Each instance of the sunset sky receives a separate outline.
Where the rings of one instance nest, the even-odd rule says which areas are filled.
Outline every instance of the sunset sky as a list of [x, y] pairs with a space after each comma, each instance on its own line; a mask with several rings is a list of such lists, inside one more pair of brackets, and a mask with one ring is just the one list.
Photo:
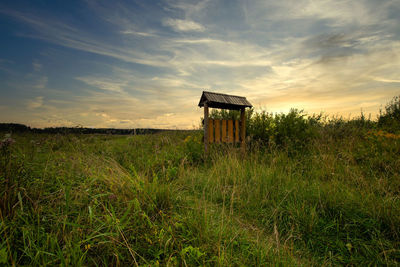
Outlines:
[[0, 2], [0, 122], [16, 122], [35, 127], [64, 126], [135, 128], [147, 127], [180, 129], [198, 127], [203, 110], [196, 106], [203, 90], [246, 96], [256, 109], [272, 112], [286, 112], [293, 107], [312, 113], [324, 112], [331, 115], [358, 116], [362, 110], [373, 118], [386, 103], [400, 93], [400, 0], [380, 0], [262, 1], [211, 1], [56, 1], [6, 1]]

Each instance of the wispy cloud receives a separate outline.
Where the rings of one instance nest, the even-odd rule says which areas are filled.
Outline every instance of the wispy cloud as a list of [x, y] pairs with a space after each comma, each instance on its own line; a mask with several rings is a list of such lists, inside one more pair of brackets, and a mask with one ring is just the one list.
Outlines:
[[400, 83], [400, 80], [398, 79], [389, 79], [377, 77], [373, 77], [373, 80], [380, 82], [389, 83]]
[[153, 37], [157, 35], [154, 34], [145, 32], [141, 32], [132, 30], [124, 30], [119, 32], [125, 35], [130, 35], [146, 37]]
[[43, 106], [43, 96], [39, 96], [33, 99], [29, 100], [28, 99], [27, 106], [30, 109], [35, 109], [39, 108]]
[[62, 22], [54, 18], [47, 17], [45, 18], [12, 10], [5, 9], [0, 12], [4, 13], [28, 24], [36, 32], [32, 33], [17, 33], [21, 36], [44, 40], [48, 42], [75, 49], [102, 55], [112, 57], [124, 61], [141, 64], [155, 66], [165, 66], [169, 58], [167, 56], [148, 53], [126, 47], [117, 46], [103, 41], [100, 36], [94, 36], [89, 32], [77, 28], [71, 25]]
[[38, 63], [40, 62], [34, 61], [32, 63], [33, 70], [37, 72], [40, 71], [41, 71], [42, 67], [42, 64]]
[[79, 80], [91, 86], [93, 86], [99, 89], [107, 91], [115, 92], [119, 92], [119, 93], [123, 92], [123, 87], [127, 84], [123, 82], [118, 82], [111, 79], [109, 79], [102, 77], [76, 77], [75, 79]]
[[48, 81], [48, 77], [46, 76], [42, 76], [38, 78], [37, 77], [35, 84], [32, 86], [35, 88], [42, 89], [46, 88], [46, 86]]
[[205, 30], [204, 26], [196, 22], [189, 20], [175, 19], [169, 18], [167, 18], [163, 20], [163, 24], [164, 26], [168, 26], [179, 32], [180, 31], [184, 32], [195, 31], [199, 31], [201, 32]]

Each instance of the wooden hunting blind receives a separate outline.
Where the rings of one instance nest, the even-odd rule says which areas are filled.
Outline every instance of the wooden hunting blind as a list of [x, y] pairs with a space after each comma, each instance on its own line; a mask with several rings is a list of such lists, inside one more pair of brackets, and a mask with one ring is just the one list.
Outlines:
[[[240, 143], [243, 150], [245, 149], [245, 107], [252, 107], [251, 103], [244, 97], [232, 95], [203, 91], [198, 107], [204, 107], [204, 137], [205, 153], [207, 153], [209, 143]], [[209, 119], [209, 108], [213, 108], [233, 110], [241, 110], [240, 120], [227, 120]]]

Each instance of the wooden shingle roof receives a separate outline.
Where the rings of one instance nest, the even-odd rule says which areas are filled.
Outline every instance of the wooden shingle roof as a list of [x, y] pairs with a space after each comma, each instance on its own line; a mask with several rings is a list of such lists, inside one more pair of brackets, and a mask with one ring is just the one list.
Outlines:
[[242, 108], [248, 107], [252, 107], [251, 103], [244, 97], [219, 93], [215, 93], [211, 92], [203, 91], [200, 101], [198, 105], [199, 107], [203, 107], [205, 102], [209, 103], [208, 104], [208, 107], [212, 108], [229, 109], [238, 110]]

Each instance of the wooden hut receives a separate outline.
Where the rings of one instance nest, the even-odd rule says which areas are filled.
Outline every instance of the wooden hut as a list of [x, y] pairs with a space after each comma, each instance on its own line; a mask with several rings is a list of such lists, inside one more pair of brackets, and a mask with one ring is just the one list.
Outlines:
[[[245, 148], [245, 127], [246, 123], [245, 110], [246, 107], [252, 107], [251, 103], [244, 97], [219, 93], [203, 91], [198, 107], [204, 107], [204, 137], [205, 153], [208, 152], [209, 143], [235, 143], [240, 142], [244, 152]], [[240, 120], [217, 120], [209, 119], [209, 108], [213, 108], [233, 110], [241, 110]]]

